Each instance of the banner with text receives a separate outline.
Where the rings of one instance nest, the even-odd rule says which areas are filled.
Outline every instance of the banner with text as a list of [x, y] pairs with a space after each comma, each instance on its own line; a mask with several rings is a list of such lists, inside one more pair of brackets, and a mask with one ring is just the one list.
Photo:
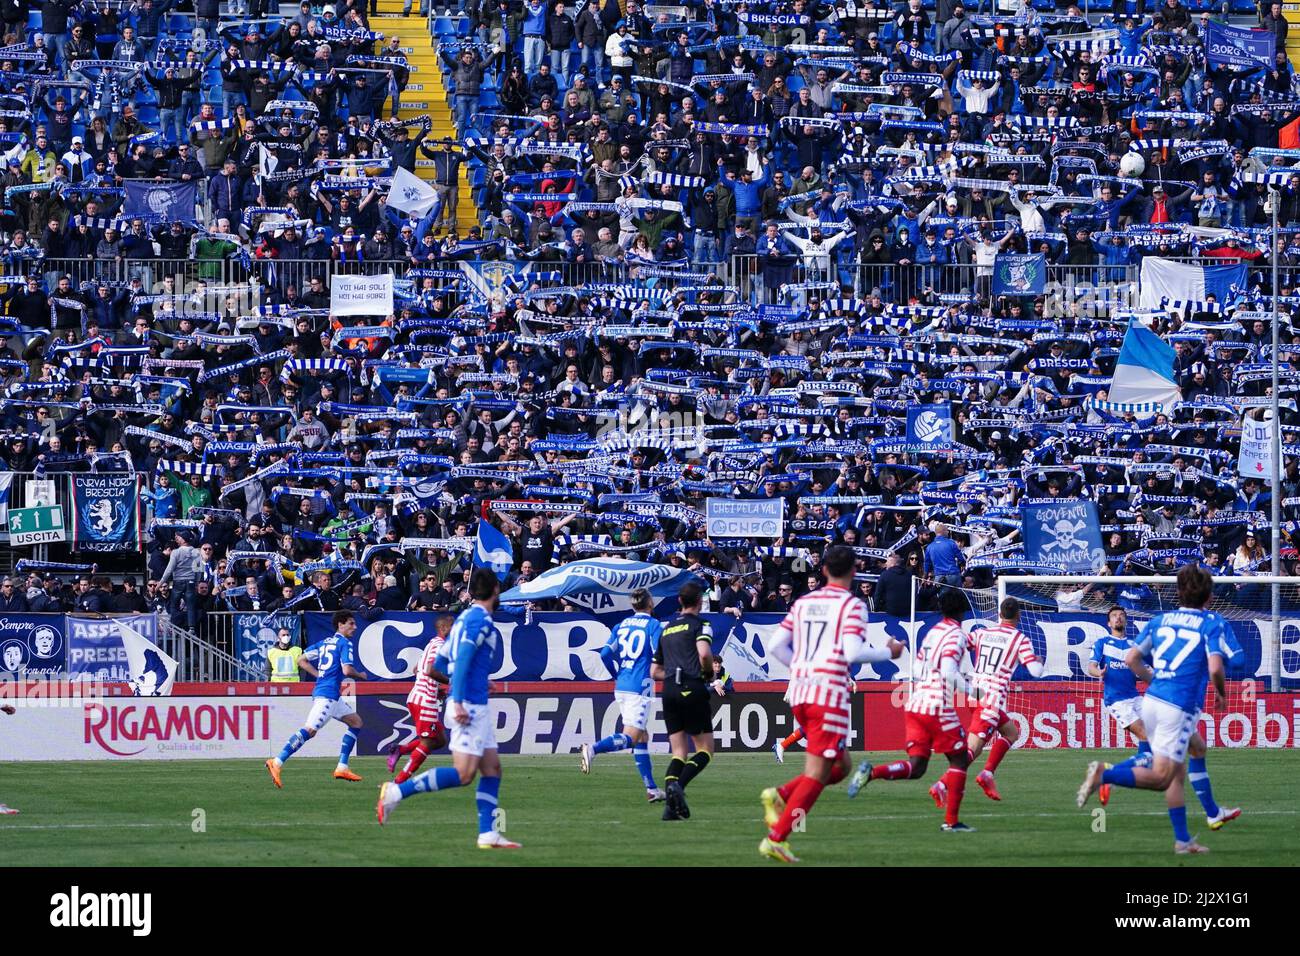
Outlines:
[[[624, 613], [590, 615], [547, 612], [533, 615], [530, 621], [497, 621], [503, 640], [493, 661], [492, 681], [608, 680], [612, 676], [598, 654]], [[1044, 680], [1092, 680], [1085, 670], [1094, 641], [1108, 634], [1105, 615], [1083, 612], [1031, 613], [1023, 615], [1021, 625], [1045, 667]], [[434, 632], [435, 613], [399, 612], [362, 624], [354, 636], [359, 666], [376, 680], [411, 680], [422, 649]], [[729, 674], [736, 681], [786, 680], [789, 669], [767, 653], [783, 614], [752, 614], [738, 619], [728, 614], [706, 614], [714, 635], [714, 652], [722, 654]], [[890, 637], [909, 645], [899, 660], [858, 665], [853, 675], [857, 681], [886, 681], [911, 672], [911, 648], [941, 616], [936, 613], [923, 613], [914, 621], [871, 613], [868, 624], [868, 641], [883, 645]], [[1230, 678], [1269, 678], [1273, 664], [1273, 627], [1266, 613], [1258, 619], [1229, 621], [1245, 654], [1229, 671]], [[1283, 608], [1281, 627], [1281, 672], [1286, 687], [1300, 687], [1300, 610], [1291, 597]], [[333, 633], [328, 613], [308, 612], [306, 616], [306, 643], [318, 642]], [[970, 631], [995, 622], [972, 619], [963, 625]], [[1016, 673], [1017, 681], [1029, 678], [1023, 669]]]
[[151, 614], [120, 615], [115, 618], [86, 618], [71, 616], [64, 617], [67, 640], [67, 673], [70, 678], [128, 682], [132, 678], [129, 658], [123, 643], [120, 629], [115, 625], [114, 620], [120, 620], [146, 640], [157, 643], [158, 631], [156, 615]]
[[707, 533], [710, 538], [781, 538], [784, 533], [784, 499], [747, 499], [709, 498], [706, 502], [706, 521]]
[[0, 673], [33, 677], [62, 675], [66, 660], [65, 620], [63, 615], [48, 614], [6, 613], [0, 616]]
[[76, 474], [70, 476], [71, 489], [70, 506], [73, 518], [71, 543], [74, 551], [99, 552], [138, 551], [142, 549], [143, 515], [143, 497], [138, 493], [139, 479], [135, 472], [104, 474]]
[[370, 276], [334, 275], [331, 280], [331, 291], [330, 310], [336, 316], [387, 316], [393, 312], [393, 273], [387, 273], [382, 275]]

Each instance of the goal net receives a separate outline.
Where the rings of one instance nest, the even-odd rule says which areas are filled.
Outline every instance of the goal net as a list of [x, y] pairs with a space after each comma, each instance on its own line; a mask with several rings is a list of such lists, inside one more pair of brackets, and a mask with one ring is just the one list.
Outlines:
[[[1157, 613], [1178, 608], [1175, 577], [1088, 576], [1002, 576], [994, 589], [962, 589], [972, 609], [966, 628], [972, 632], [998, 622], [1000, 603], [1007, 597], [1015, 597], [1021, 605], [1019, 628], [1029, 637], [1045, 669], [1037, 680], [1020, 668], [1010, 689], [1007, 711], [1021, 732], [1017, 747], [1056, 748], [1132, 748], [1137, 742], [1117, 725], [1104, 706], [1102, 681], [1088, 673], [1095, 644], [1110, 634], [1109, 613], [1117, 607], [1126, 611], [1126, 635], [1134, 640]], [[1300, 609], [1300, 579], [1261, 575], [1252, 577], [1215, 577], [1211, 608], [1227, 619], [1244, 654], [1228, 668], [1228, 706], [1215, 705], [1212, 690], [1208, 691], [1201, 731], [1212, 746], [1277, 746], [1276, 739], [1290, 741], [1292, 709], [1268, 700], [1268, 691], [1300, 688]], [[944, 584], [916, 589], [912, 626], [919, 647], [930, 625], [938, 620], [938, 600]], [[1282, 643], [1289, 625], [1292, 644]]]

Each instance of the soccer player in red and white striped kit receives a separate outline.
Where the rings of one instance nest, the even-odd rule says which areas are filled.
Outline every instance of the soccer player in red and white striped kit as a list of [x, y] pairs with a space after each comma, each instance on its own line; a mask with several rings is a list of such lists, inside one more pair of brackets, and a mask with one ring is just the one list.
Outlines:
[[807, 737], [804, 772], [779, 788], [768, 788], [761, 793], [768, 833], [758, 846], [761, 854], [785, 862], [798, 862], [787, 842], [795, 821], [805, 818], [826, 785], [840, 782], [852, 768], [846, 744], [850, 728], [850, 671], [853, 664], [897, 658], [906, 646], [891, 639], [884, 648], [866, 644], [867, 606], [851, 593], [856, 558], [852, 550], [841, 545], [827, 549], [822, 562], [828, 584], [800, 598], [781, 623], [770, 652], [791, 668], [785, 698]]
[[1003, 599], [999, 609], [1000, 619], [998, 625], [973, 632], [975, 668], [972, 684], [980, 706], [967, 729], [967, 744], [972, 762], [989, 744], [989, 754], [984, 768], [976, 777], [976, 782], [990, 799], [1001, 800], [993, 776], [998, 766], [1018, 738], [1018, 727], [1005, 711], [1009, 685], [1017, 668], [1023, 664], [1034, 679], [1043, 675], [1044, 665], [1034, 652], [1030, 639], [1018, 629], [1021, 608], [1014, 596]]
[[875, 779], [896, 780], [918, 779], [923, 776], [932, 753], [939, 752], [947, 756], [949, 768], [931, 792], [937, 803], [945, 804], [945, 820], [940, 829], [946, 832], [974, 832], [972, 828], [959, 821], [959, 810], [966, 784], [967, 768], [971, 761], [962, 726], [955, 708], [955, 689], [966, 690], [961, 670], [970, 648], [970, 640], [961, 625], [961, 619], [970, 608], [965, 593], [955, 588], [945, 588], [940, 596], [939, 603], [943, 619], [929, 630], [917, 653], [917, 663], [921, 677], [905, 705], [905, 727], [907, 760], [874, 766], [866, 760], [861, 762], [847, 791], [853, 797], [863, 784]]
[[441, 706], [439, 696], [439, 684], [449, 684], [449, 677], [435, 669], [434, 664], [452, 627], [453, 619], [450, 615], [440, 615], [435, 622], [435, 635], [426, 645], [416, 669], [416, 678], [407, 699], [407, 707], [415, 727], [415, 736], [403, 745], [393, 744], [388, 749], [388, 769], [391, 774], [402, 756], [409, 756], [407, 764], [394, 779], [399, 784], [411, 778], [418, 770], [431, 751], [440, 749], [446, 745], [447, 739], [441, 723]]

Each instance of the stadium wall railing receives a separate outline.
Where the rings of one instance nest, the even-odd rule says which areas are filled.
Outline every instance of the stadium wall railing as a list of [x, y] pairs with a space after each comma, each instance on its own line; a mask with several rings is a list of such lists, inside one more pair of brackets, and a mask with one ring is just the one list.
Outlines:
[[[123, 286], [138, 277], [149, 294], [158, 294], [170, 278], [174, 291], [188, 295], [200, 292], [191, 311], [221, 311], [230, 304], [245, 315], [261, 302], [252, 300], [253, 283], [282, 292], [291, 285], [304, 292], [313, 276], [320, 276], [327, 291], [331, 275], [375, 275], [390, 272], [402, 279], [413, 267], [409, 260], [252, 259], [247, 266], [241, 259], [114, 259], [48, 258], [26, 264], [26, 270], [42, 275], [51, 289], [61, 275], [69, 275], [75, 285], [102, 281]], [[885, 303], [906, 304], [913, 296], [952, 296], [991, 292], [991, 274], [972, 263], [932, 265], [806, 263], [787, 258], [774, 263], [749, 254], [718, 261], [700, 260], [682, 264], [682, 271], [715, 277], [745, 302], [806, 304], [810, 296], [838, 297], [845, 288], [864, 301], [877, 291]], [[637, 282], [652, 286], [666, 282], [667, 269], [661, 264], [527, 260], [447, 260], [437, 263], [439, 268], [460, 268], [470, 286], [483, 295], [504, 290], [506, 279], [530, 273], [555, 273], [561, 286]], [[1136, 305], [1138, 265], [1048, 266], [1039, 293], [1045, 297], [1047, 316], [1083, 309], [1086, 314], [1104, 314], [1108, 308], [1130, 308]], [[824, 289], [782, 291], [782, 287], [821, 283]], [[248, 292], [247, 301], [238, 301], [240, 292]]]

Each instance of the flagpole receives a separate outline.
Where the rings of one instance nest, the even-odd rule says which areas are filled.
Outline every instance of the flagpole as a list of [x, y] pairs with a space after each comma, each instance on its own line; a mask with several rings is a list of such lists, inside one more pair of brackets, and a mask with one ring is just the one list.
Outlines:
[[1271, 686], [1272, 692], [1281, 692], [1281, 638], [1280, 587], [1275, 578], [1281, 572], [1280, 551], [1281, 547], [1280, 534], [1281, 464], [1279, 372], [1279, 320], [1278, 305], [1279, 283], [1278, 228], [1280, 192], [1269, 185], [1272, 226], [1270, 241], [1272, 248], [1272, 346], [1271, 362], [1272, 404], [1271, 454], [1272, 458], [1271, 519], [1272, 571], [1275, 577], [1271, 587], [1271, 610], [1273, 651]]

